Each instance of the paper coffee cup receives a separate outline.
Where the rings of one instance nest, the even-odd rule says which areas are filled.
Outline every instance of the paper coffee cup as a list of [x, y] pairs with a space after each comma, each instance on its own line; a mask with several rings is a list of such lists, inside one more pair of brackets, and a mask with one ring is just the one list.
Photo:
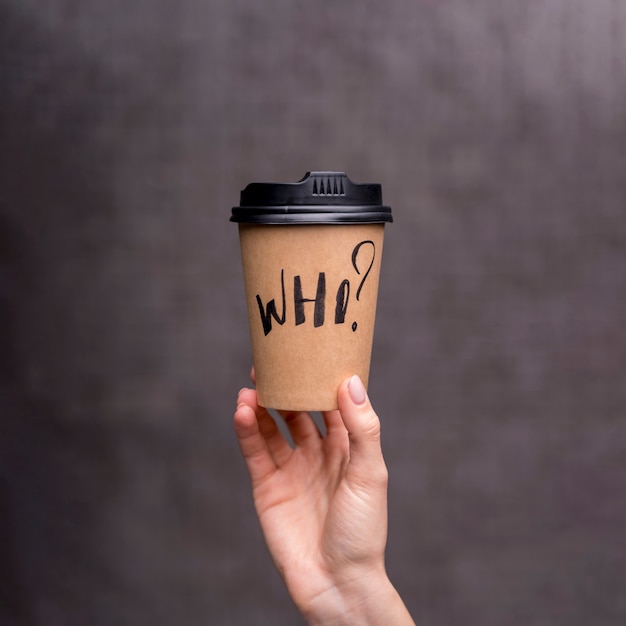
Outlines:
[[266, 407], [284, 410], [323, 411], [337, 409], [337, 390], [343, 380], [356, 373], [368, 385], [385, 222], [392, 222], [391, 209], [383, 205], [380, 185], [354, 183], [342, 172], [311, 172], [296, 184], [252, 183], [242, 191], [240, 205], [233, 208], [231, 220], [238, 223], [254, 366], [259, 404]]

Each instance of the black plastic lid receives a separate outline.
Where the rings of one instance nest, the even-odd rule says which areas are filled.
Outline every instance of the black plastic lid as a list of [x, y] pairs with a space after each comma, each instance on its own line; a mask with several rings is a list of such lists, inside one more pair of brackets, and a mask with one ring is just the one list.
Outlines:
[[263, 224], [316, 224], [377, 223], [392, 222], [391, 208], [382, 204], [382, 193], [380, 184], [355, 184], [342, 172], [325, 172], [308, 172], [298, 183], [251, 183], [241, 192], [240, 205], [232, 209], [231, 221], [240, 223]]

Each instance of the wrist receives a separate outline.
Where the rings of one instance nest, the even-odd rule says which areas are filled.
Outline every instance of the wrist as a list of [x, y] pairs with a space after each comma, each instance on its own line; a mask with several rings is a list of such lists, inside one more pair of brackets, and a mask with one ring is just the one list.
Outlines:
[[370, 572], [334, 585], [311, 601], [307, 607], [299, 607], [306, 621], [309, 626], [338, 626], [359, 624], [365, 626], [386, 626], [393, 624], [398, 626], [414, 624], [402, 600], [384, 570], [376, 572]]

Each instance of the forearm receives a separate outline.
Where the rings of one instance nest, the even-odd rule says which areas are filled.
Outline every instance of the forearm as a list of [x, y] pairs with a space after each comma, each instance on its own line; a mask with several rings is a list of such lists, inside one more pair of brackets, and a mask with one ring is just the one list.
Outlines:
[[373, 577], [369, 582], [362, 579], [355, 583], [331, 588], [312, 602], [306, 607], [299, 607], [309, 626], [396, 626], [411, 626], [415, 624], [401, 598], [385, 574], [384, 576]]

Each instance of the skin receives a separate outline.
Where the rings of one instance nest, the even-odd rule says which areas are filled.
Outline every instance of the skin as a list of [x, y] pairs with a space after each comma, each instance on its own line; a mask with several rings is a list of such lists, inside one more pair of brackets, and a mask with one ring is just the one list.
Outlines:
[[323, 413], [327, 432], [323, 438], [308, 412], [281, 412], [295, 443], [293, 449], [282, 435], [267, 410], [259, 406], [255, 390], [244, 388], [239, 393], [234, 417], [235, 429], [250, 476], [256, 510], [269, 550], [295, 604], [309, 624], [337, 624], [408, 625], [414, 623], [386, 573], [384, 558], [387, 535], [387, 471], [380, 446], [380, 422], [370, 403], [360, 379], [355, 375], [342, 383], [338, 393], [339, 410]]

